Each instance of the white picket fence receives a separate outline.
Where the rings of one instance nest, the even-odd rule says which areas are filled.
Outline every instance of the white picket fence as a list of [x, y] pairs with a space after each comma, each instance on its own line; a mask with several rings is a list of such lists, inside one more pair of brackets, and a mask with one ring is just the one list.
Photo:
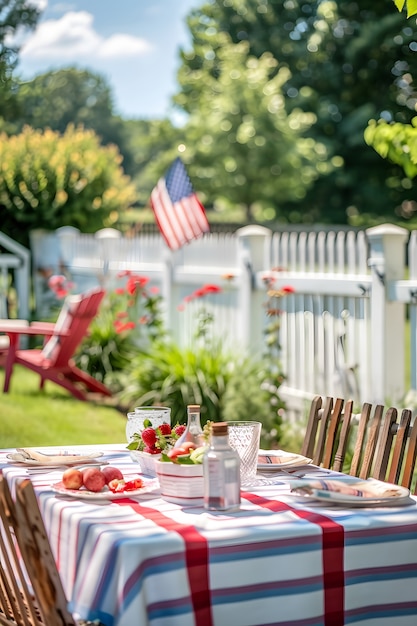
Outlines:
[[[417, 389], [417, 235], [388, 224], [362, 231], [332, 229], [311, 231], [276, 232], [257, 226], [244, 227], [234, 234], [209, 234], [175, 252], [168, 251], [160, 235], [142, 235], [127, 239], [111, 229], [87, 236], [69, 227], [53, 233], [36, 232], [31, 235], [36, 294], [39, 290], [37, 267], [48, 266], [57, 272], [64, 264], [80, 292], [101, 283], [110, 288], [116, 285], [118, 272], [128, 269], [146, 276], [162, 291], [166, 324], [182, 346], [192, 342], [196, 314], [203, 301], [195, 300], [182, 311], [177, 309], [185, 297], [206, 283], [220, 285], [223, 291], [204, 300], [215, 318], [215, 332], [230, 347], [260, 355], [264, 347], [264, 332], [268, 319], [266, 315], [266, 282], [272, 275], [275, 279], [274, 289], [289, 284], [296, 291], [281, 300], [280, 362], [287, 379], [279, 389], [289, 408], [302, 412], [314, 394], [328, 394], [354, 398], [358, 404], [364, 401], [390, 403], [411, 402], [409, 392]], [[405, 348], [407, 340], [410, 345], [410, 381], [405, 380]], [[410, 340], [406, 334], [406, 317], [409, 316]]]

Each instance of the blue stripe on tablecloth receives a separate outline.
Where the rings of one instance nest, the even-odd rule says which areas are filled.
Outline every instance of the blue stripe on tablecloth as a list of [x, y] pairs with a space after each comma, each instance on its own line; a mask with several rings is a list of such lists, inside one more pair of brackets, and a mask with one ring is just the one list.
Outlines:
[[241, 585], [238, 587], [225, 587], [211, 591], [213, 604], [219, 604], [244, 601], [263, 598], [284, 596], [314, 592], [322, 589], [322, 574], [309, 577], [302, 577], [290, 580], [272, 581], [248, 585]]
[[[345, 625], [352, 624], [368, 619], [372, 619], [373, 624], [377, 619], [388, 618], [398, 619], [402, 617], [411, 616], [417, 616], [417, 601], [412, 602], [402, 602], [387, 604], [369, 605], [365, 607], [361, 607], [345, 611]], [[394, 625], [395, 621], [390, 622]], [[413, 620], [413, 624], [417, 622]]]
[[404, 579], [413, 579], [417, 578], [417, 563], [412, 563], [408, 564], [387, 566], [380, 566], [372, 568], [363, 568], [347, 571], [345, 571], [345, 582], [346, 586], [367, 582], [377, 582], [385, 579], [388, 580], [393, 580], [393, 575], [395, 575], [395, 580]]
[[408, 525], [392, 525], [389, 527], [385, 527], [347, 531], [345, 533], [345, 545], [348, 547], [354, 545], [367, 545], [377, 543], [381, 543], [416, 540], [417, 531], [417, 524], [410, 524]]
[[306, 537], [296, 537], [273, 540], [268, 540], [246, 544], [238, 544], [227, 546], [209, 547], [209, 557], [210, 563], [217, 563], [256, 558], [260, 558], [278, 553], [281, 555], [313, 552], [322, 549], [322, 539], [321, 535], [313, 535]]

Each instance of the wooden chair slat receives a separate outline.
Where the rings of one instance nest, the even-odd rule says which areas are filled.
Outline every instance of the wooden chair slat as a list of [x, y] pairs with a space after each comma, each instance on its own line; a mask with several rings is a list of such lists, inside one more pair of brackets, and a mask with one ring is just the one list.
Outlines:
[[[406, 487], [411, 489], [414, 475], [416, 471], [417, 449], [417, 418], [415, 418], [412, 427], [410, 427], [408, 441], [408, 448], [404, 463], [404, 469], [401, 484]], [[417, 482], [416, 480], [413, 493], [417, 495]]]
[[411, 410], [405, 408], [402, 412], [400, 422], [398, 426], [393, 447], [388, 477], [388, 481], [397, 484], [400, 482], [401, 471], [404, 458], [412, 415]]
[[328, 424], [331, 414], [333, 406], [333, 398], [327, 397], [325, 401], [323, 409], [319, 413], [320, 418], [319, 422], [318, 435], [316, 446], [313, 458], [313, 463], [316, 465], [321, 465], [323, 457], [327, 434]]
[[334, 457], [333, 466], [333, 470], [342, 472], [347, 449], [350, 431], [352, 417], [353, 407], [353, 400], [348, 400], [345, 404], [343, 414], [338, 446]]
[[311, 402], [304, 440], [301, 450], [302, 455], [308, 458], [313, 458], [314, 454], [316, 436], [319, 422], [320, 419], [319, 412], [322, 406], [322, 396], [315, 396]]
[[396, 421], [398, 413], [397, 409], [394, 407], [390, 407], [386, 412], [379, 438], [372, 474], [373, 477], [380, 480], [385, 480], [387, 473], [393, 440], [395, 429], [393, 427]]
[[374, 410], [374, 414], [371, 420], [367, 422], [368, 426], [367, 438], [360, 467], [359, 476], [360, 478], [367, 479], [371, 474], [378, 442], [381, 429], [381, 425], [383, 418], [383, 413], [384, 407], [381, 405], [377, 405]]
[[329, 417], [326, 440], [322, 457], [322, 463], [323, 467], [330, 467], [333, 459], [337, 442], [337, 437], [339, 432], [339, 428], [342, 417], [342, 412], [344, 401], [338, 397], [335, 402], [331, 413]]
[[366, 435], [367, 427], [371, 412], [372, 405], [366, 402], [362, 407], [361, 415], [359, 420], [358, 429], [355, 445], [349, 473], [354, 476], [358, 476], [360, 471], [360, 467], [364, 444]]

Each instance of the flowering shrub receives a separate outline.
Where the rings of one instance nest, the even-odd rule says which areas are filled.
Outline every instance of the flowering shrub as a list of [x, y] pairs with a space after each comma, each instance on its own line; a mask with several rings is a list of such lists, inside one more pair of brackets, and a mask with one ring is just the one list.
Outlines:
[[89, 333], [82, 343], [75, 359], [78, 366], [99, 380], [104, 381], [116, 391], [119, 387], [117, 373], [125, 371], [137, 351], [148, 351], [156, 337], [161, 337], [165, 333], [160, 313], [161, 297], [155, 287], [150, 287], [148, 278], [126, 271], [118, 275], [119, 280], [125, 279], [125, 285], [121, 286], [106, 294], [100, 307], [98, 314], [89, 327]]
[[125, 287], [117, 287], [110, 296], [112, 309], [114, 316], [114, 326], [117, 333], [122, 334], [127, 332], [134, 331], [135, 343], [142, 350], [146, 349], [155, 338], [165, 334], [165, 330], [161, 316], [161, 308], [162, 300], [157, 287], [149, 285], [149, 278], [129, 271], [125, 271], [118, 274], [119, 279], [127, 278]]
[[[196, 324], [192, 346], [187, 348], [181, 348], [165, 329], [161, 314], [161, 297], [150, 285], [149, 278], [125, 271], [118, 277], [126, 283], [109, 293], [91, 327], [90, 336], [85, 340], [79, 359], [80, 366], [95, 376], [99, 375], [118, 392], [119, 404], [127, 410], [132, 406], [162, 405], [170, 407], [173, 423], [183, 423], [185, 416], [185, 407], [189, 404], [201, 404], [202, 424], [211, 421], [257, 419], [263, 423], [262, 446], [272, 446], [282, 439], [281, 423], [283, 403], [279, 396], [279, 387], [284, 378], [279, 361], [279, 319], [281, 314], [280, 299], [295, 292], [291, 286], [275, 288], [276, 273], [264, 277], [267, 298], [265, 309], [268, 322], [265, 330], [266, 346], [265, 352], [260, 359], [225, 347], [222, 337], [213, 336], [214, 315], [207, 300], [224, 292], [224, 288], [215, 284], [206, 284], [186, 296], [177, 308], [181, 312], [191, 306], [189, 312]], [[221, 277], [227, 281], [234, 280], [232, 275]]]

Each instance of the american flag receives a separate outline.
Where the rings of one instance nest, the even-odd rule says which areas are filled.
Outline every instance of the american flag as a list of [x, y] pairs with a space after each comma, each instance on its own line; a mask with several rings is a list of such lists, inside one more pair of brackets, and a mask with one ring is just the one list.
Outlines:
[[177, 250], [187, 243], [199, 237], [210, 230], [204, 208], [196, 196], [184, 165], [178, 156], [164, 177], [159, 180], [151, 195], [151, 204], [159, 228], [168, 246], [173, 250]]

